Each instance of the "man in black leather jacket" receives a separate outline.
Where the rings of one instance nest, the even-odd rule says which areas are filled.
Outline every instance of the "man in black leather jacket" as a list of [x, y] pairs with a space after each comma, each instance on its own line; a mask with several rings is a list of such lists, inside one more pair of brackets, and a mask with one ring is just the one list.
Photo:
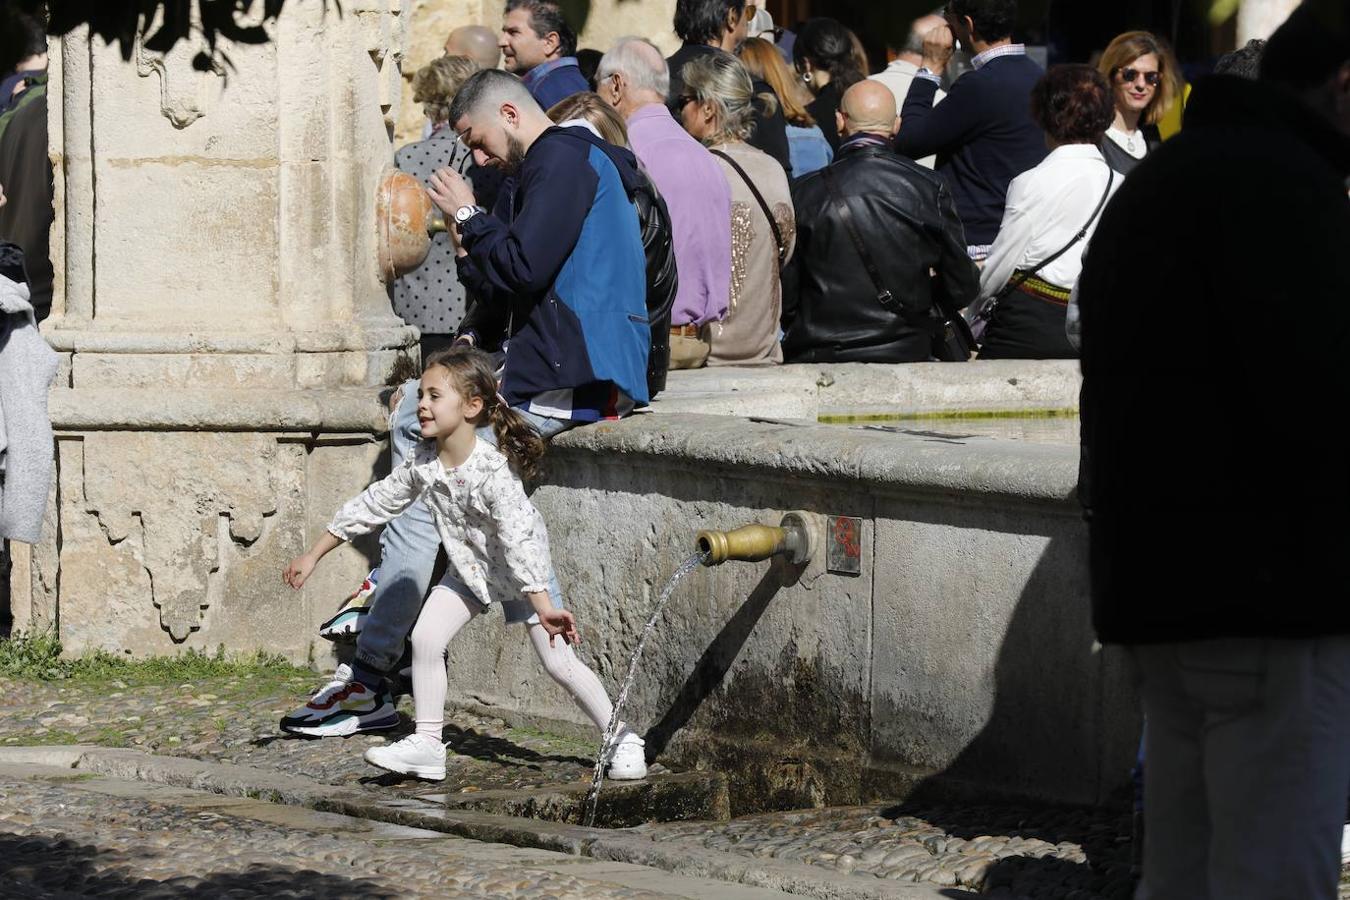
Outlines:
[[[792, 188], [798, 228], [797, 249], [783, 276], [783, 347], [785, 362], [911, 362], [932, 359], [932, 341], [939, 328], [938, 303], [955, 310], [974, 300], [979, 288], [978, 270], [967, 256], [963, 229], [946, 186], [930, 171], [893, 153], [890, 140], [898, 127], [894, 97], [880, 82], [864, 81], [849, 88], [842, 99], [837, 125], [845, 139], [831, 166], [798, 180]], [[861, 240], [876, 277], [857, 246]]]

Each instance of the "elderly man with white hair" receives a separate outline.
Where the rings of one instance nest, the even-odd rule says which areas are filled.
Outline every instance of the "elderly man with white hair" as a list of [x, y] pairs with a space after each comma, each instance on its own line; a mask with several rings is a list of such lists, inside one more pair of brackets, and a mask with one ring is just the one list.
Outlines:
[[731, 270], [730, 187], [714, 157], [674, 119], [664, 101], [670, 86], [667, 63], [654, 45], [642, 38], [622, 37], [600, 62], [596, 77], [598, 93], [626, 119], [630, 146], [667, 202], [671, 220], [679, 282], [672, 315], [670, 368], [698, 368], [705, 363], [711, 348], [702, 333], [705, 324], [723, 319], [729, 304]]

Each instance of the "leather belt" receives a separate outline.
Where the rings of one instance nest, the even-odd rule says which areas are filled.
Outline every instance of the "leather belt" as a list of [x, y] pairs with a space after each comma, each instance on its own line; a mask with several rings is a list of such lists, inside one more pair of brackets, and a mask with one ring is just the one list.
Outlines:
[[699, 337], [700, 327], [691, 323], [689, 324], [672, 326], [669, 333], [674, 336], [692, 337], [696, 338]]

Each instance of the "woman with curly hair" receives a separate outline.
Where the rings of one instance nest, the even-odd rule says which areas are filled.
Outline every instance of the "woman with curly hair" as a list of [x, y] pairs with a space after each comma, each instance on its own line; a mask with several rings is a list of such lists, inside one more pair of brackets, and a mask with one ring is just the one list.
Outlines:
[[1078, 355], [1066, 336], [1067, 302], [1081, 270], [1083, 253], [1108, 198], [1120, 184], [1097, 146], [1112, 120], [1113, 108], [1109, 86], [1099, 73], [1087, 65], [1054, 65], [1036, 84], [1031, 95], [1031, 117], [1045, 132], [1049, 153], [1041, 163], [1013, 179], [1009, 188], [1001, 227], [981, 275], [980, 297], [970, 315], [976, 328], [985, 323], [979, 358], [1072, 358]]
[[1106, 132], [1107, 141], [1103, 142], [1103, 152], [1109, 165], [1123, 176], [1133, 169], [1144, 156], [1161, 142], [1157, 125], [1180, 95], [1182, 87], [1178, 63], [1165, 42], [1148, 31], [1130, 31], [1117, 36], [1107, 47], [1098, 64], [1098, 70], [1110, 85], [1114, 111], [1113, 120]]
[[835, 119], [844, 91], [865, 77], [855, 52], [852, 32], [833, 18], [818, 17], [809, 20], [799, 28], [793, 47], [794, 64], [803, 81], [814, 97], [807, 110], [821, 128], [832, 149], [837, 153], [841, 141]]

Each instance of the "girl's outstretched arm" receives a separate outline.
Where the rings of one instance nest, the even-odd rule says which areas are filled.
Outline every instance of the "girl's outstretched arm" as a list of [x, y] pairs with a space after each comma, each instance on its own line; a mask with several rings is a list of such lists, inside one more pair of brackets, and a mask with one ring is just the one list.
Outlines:
[[300, 589], [319, 562], [326, 554], [344, 542], [326, 530], [308, 551], [292, 560], [283, 572], [282, 576], [283, 582], [295, 589]]

